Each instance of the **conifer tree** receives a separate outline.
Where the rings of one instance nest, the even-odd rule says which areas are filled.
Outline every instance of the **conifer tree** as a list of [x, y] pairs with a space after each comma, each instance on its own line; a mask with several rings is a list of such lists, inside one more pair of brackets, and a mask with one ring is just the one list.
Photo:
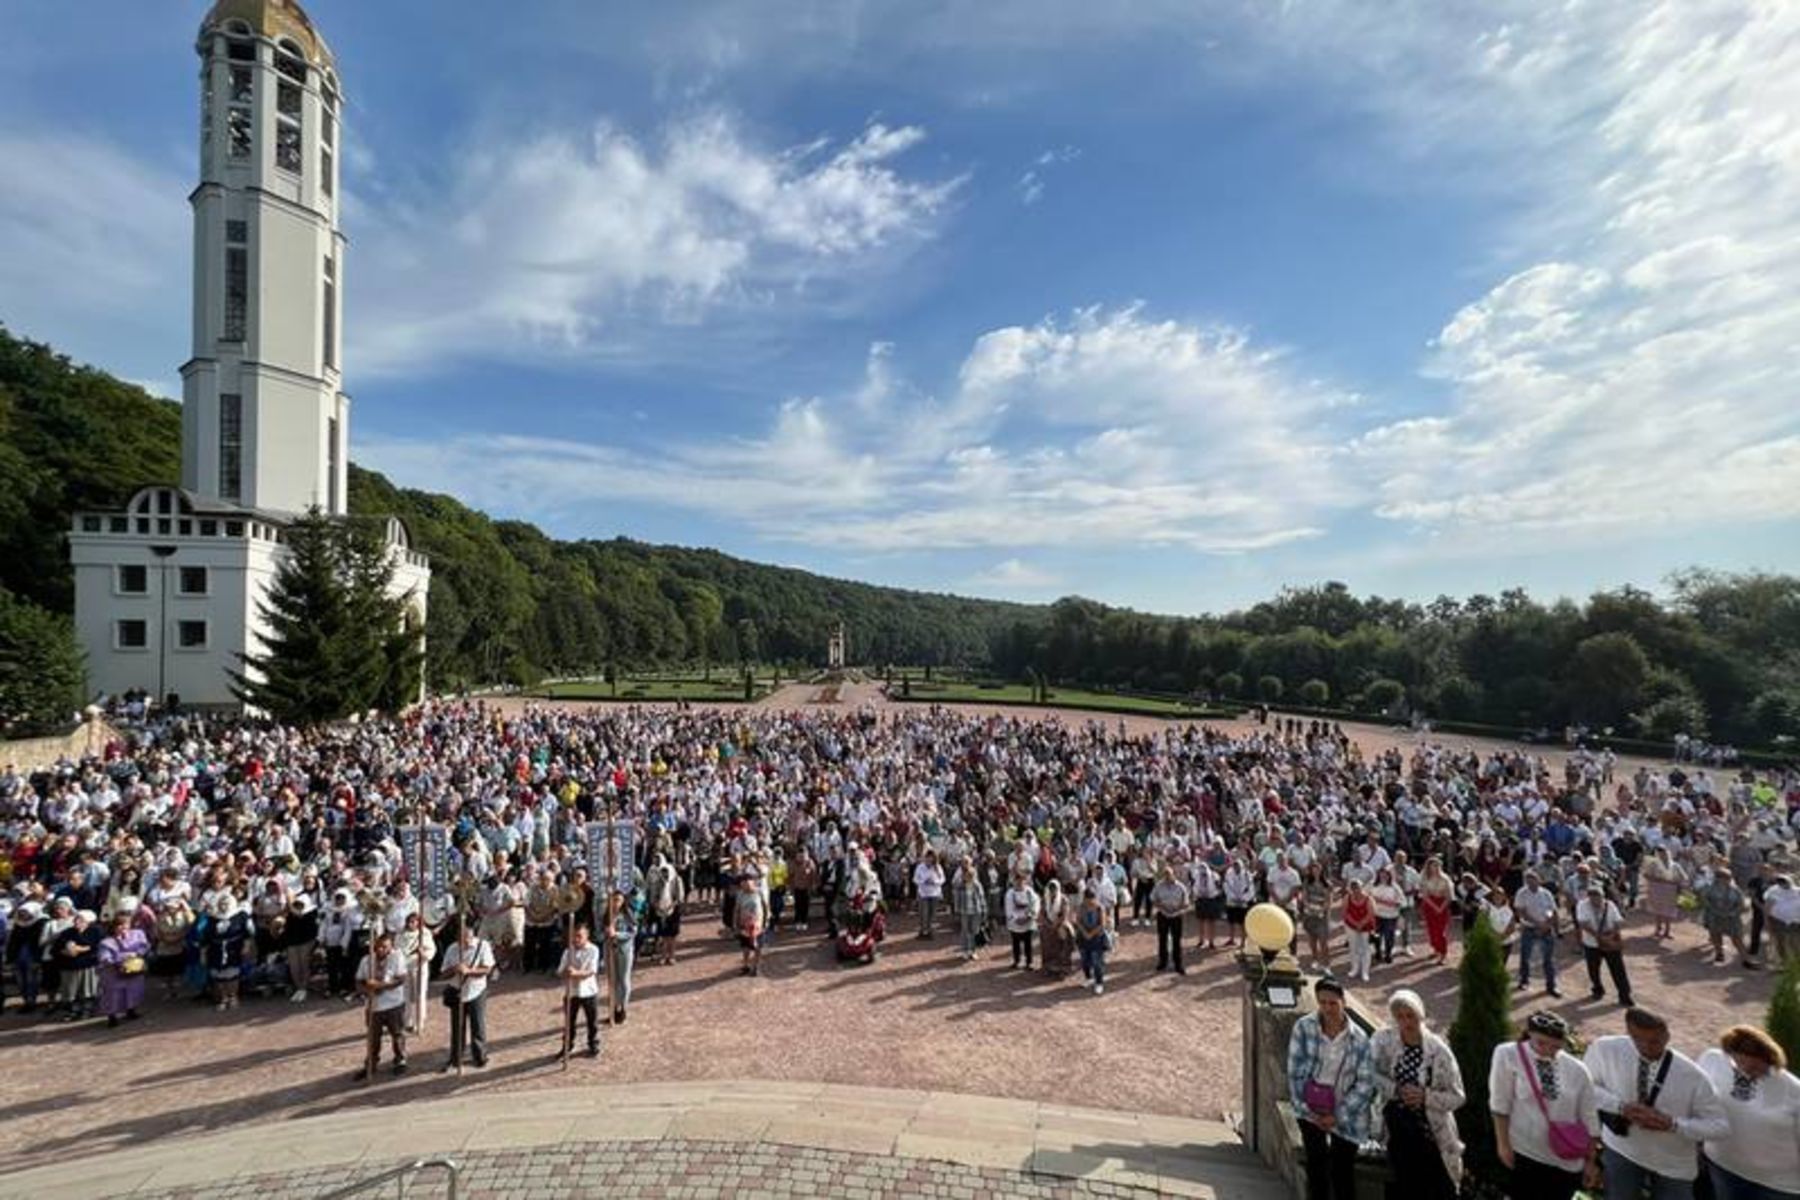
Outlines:
[[1483, 913], [1465, 939], [1463, 956], [1459, 967], [1458, 1007], [1447, 1037], [1463, 1077], [1468, 1100], [1457, 1113], [1458, 1128], [1467, 1147], [1466, 1161], [1473, 1172], [1491, 1175], [1496, 1165], [1491, 1116], [1486, 1102], [1489, 1067], [1495, 1047], [1515, 1037], [1510, 1010], [1511, 988], [1501, 941]]
[[1794, 958], [1785, 964], [1777, 980], [1775, 989], [1770, 1001], [1765, 1023], [1767, 1031], [1786, 1052], [1790, 1064], [1800, 1062], [1800, 958]]
[[388, 595], [394, 570], [378, 526], [328, 519], [315, 509], [286, 527], [286, 555], [261, 609], [268, 628], [262, 652], [242, 655], [245, 671], [233, 673], [235, 695], [246, 704], [285, 722], [305, 724], [334, 720], [375, 707], [398, 708], [416, 696], [421, 656], [418, 631], [407, 628], [405, 601]]

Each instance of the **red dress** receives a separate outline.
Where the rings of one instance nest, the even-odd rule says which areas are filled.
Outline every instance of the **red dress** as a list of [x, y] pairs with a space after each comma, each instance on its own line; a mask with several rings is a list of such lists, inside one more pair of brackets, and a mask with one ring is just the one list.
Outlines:
[[1428, 939], [1434, 953], [1440, 957], [1447, 956], [1449, 945], [1448, 934], [1451, 917], [1451, 890], [1446, 881], [1438, 895], [1422, 888], [1420, 895], [1420, 909], [1425, 925]]

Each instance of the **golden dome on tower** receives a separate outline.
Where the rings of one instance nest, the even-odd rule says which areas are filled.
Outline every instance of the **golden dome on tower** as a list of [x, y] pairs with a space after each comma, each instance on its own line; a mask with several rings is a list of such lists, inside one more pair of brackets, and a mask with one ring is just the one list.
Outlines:
[[232, 23], [239, 23], [251, 33], [274, 40], [287, 39], [299, 47], [309, 62], [320, 67], [333, 65], [333, 56], [311, 20], [296, 0], [217, 0], [202, 25], [202, 35], [217, 31], [229, 32]]

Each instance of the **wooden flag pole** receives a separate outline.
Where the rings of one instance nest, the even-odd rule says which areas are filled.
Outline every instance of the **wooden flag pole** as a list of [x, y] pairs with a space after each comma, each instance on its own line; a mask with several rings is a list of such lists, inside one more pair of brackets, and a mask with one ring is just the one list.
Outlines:
[[426, 830], [426, 811], [422, 797], [416, 809], [418, 834], [417, 871], [414, 883], [414, 898], [420, 918], [420, 929], [416, 944], [414, 969], [418, 982], [419, 997], [418, 1032], [421, 1037], [424, 1032], [426, 1011], [429, 1003], [426, 982], [427, 959], [423, 951], [428, 928], [426, 905], [429, 871], [427, 863], [428, 850]]
[[612, 1014], [618, 1012], [614, 990], [612, 966], [614, 954], [612, 921], [613, 917], [611, 900], [618, 887], [615, 834], [616, 820], [616, 799], [608, 798], [608, 821], [604, 831], [607, 871], [606, 892], [604, 898], [605, 916], [601, 923], [604, 941], [602, 963], [606, 978], [606, 998], [608, 1006], [608, 1022], [612, 1021]]
[[572, 972], [574, 968], [572, 936], [575, 925], [575, 911], [571, 910], [565, 917], [564, 956], [568, 966], [564, 975], [561, 1011], [562, 1027], [560, 1061], [561, 1069], [567, 1071], [571, 1054], [574, 1031], [572, 1003], [573, 997], [573, 983]]

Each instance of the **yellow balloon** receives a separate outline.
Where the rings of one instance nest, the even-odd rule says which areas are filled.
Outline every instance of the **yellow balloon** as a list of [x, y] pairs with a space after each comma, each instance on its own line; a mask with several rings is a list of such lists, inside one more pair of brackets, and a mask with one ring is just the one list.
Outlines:
[[1245, 931], [1249, 940], [1261, 950], [1273, 952], [1286, 948], [1293, 939], [1295, 927], [1291, 916], [1279, 906], [1271, 903], [1262, 903], [1251, 908], [1245, 918]]

